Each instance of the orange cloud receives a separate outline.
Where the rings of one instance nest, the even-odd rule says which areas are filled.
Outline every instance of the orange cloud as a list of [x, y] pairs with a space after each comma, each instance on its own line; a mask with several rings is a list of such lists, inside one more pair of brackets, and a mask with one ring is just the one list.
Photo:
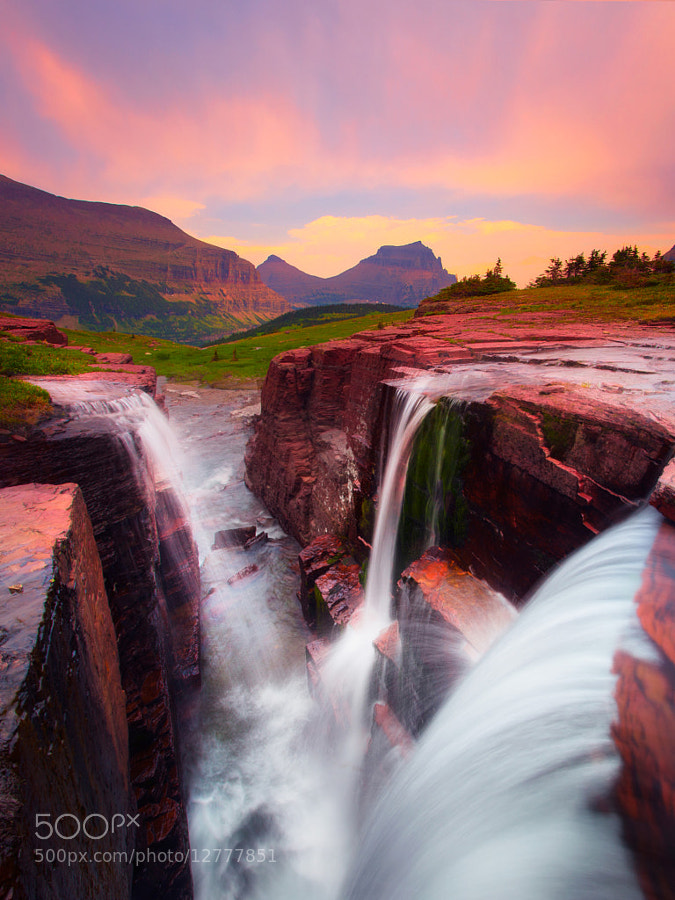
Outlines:
[[635, 244], [652, 254], [658, 250], [665, 251], [674, 243], [675, 220], [657, 231], [637, 234], [633, 232], [565, 231], [514, 221], [491, 221], [479, 218], [461, 220], [457, 218], [401, 219], [376, 215], [363, 217], [345, 217], [325, 216], [308, 223], [301, 228], [289, 230], [287, 241], [274, 244], [257, 244], [232, 237], [209, 236], [203, 239], [231, 249], [258, 265], [272, 252], [306, 272], [325, 277], [337, 274], [352, 266], [385, 244], [399, 245], [420, 240], [441, 256], [444, 266], [459, 277], [485, 272], [500, 256], [507, 273], [522, 287], [545, 270], [552, 256], [566, 258], [595, 248], [611, 252], [627, 244]]

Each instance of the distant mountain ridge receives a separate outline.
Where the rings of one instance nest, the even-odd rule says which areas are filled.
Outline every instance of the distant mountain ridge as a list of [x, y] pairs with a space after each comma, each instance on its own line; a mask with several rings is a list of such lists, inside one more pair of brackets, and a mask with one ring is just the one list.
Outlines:
[[28, 316], [75, 319], [87, 327], [112, 327], [185, 339], [230, 332], [277, 316], [288, 310], [290, 304], [265, 284], [252, 264], [231, 251], [192, 238], [166, 218], [145, 208], [62, 198], [0, 175], [0, 310]]
[[664, 258], [670, 261], [675, 262], [675, 244], [671, 249], [664, 254]]
[[426, 297], [457, 281], [456, 277], [445, 270], [440, 259], [420, 241], [399, 246], [384, 245], [373, 255], [362, 260], [355, 266], [333, 277], [323, 278], [307, 274], [274, 254], [257, 267], [264, 282], [293, 304], [320, 305], [329, 303], [359, 301], [384, 302], [411, 307]]

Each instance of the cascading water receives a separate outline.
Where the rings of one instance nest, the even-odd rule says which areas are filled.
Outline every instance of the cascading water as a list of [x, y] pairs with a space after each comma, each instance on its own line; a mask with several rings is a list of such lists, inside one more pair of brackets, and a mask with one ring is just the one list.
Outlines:
[[335, 646], [322, 672], [329, 692], [339, 695], [349, 710], [350, 728], [345, 765], [356, 768], [364, 750], [363, 742], [367, 737], [364, 708], [374, 656], [373, 640], [391, 623], [391, 599], [396, 538], [405, 483], [406, 471], [413, 440], [421, 422], [435, 405], [422, 390], [427, 384], [426, 380], [415, 385], [417, 391], [401, 387], [397, 389], [392, 417], [390, 445], [380, 492], [380, 502], [376, 518], [372, 548], [369, 560], [364, 602], [355, 625], [348, 627], [340, 641]]
[[[232, 393], [224, 403], [222, 392], [169, 390], [172, 419], [181, 435], [184, 457], [178, 463], [166, 421], [148, 399], [117, 399], [88, 411], [137, 418], [147, 403], [158, 427], [135, 428], [155, 468], [184, 469], [200, 552], [206, 597], [202, 607], [203, 673], [200, 733], [192, 735], [189, 763], [192, 868], [198, 900], [333, 900], [339, 894], [347, 900], [466, 898], [631, 898], [637, 894], [633, 874], [618, 837], [619, 825], [603, 801], [619, 764], [608, 732], [613, 713], [611, 659], [620, 638], [630, 633], [632, 598], [656, 527], [650, 511], [593, 541], [549, 580], [516, 624], [472, 670], [424, 734], [412, 758], [387, 787], [363, 837], [356, 828], [356, 802], [366, 731], [364, 711], [373, 657], [372, 640], [389, 622], [397, 526], [408, 458], [415, 433], [439, 395], [485, 396], [495, 387], [491, 377], [473, 373], [468, 379], [435, 378], [407, 386], [398, 394], [399, 416], [394, 424], [370, 563], [365, 607], [336, 650], [325, 677], [348, 683], [354, 727], [344, 744], [320, 733], [325, 724], [306, 688], [304, 646], [309, 637], [295, 600], [297, 545], [282, 532], [244, 486], [242, 460], [247, 431], [242, 418], [254, 396]], [[215, 530], [254, 523], [271, 538], [249, 549], [210, 550]], [[361, 847], [345, 887], [339, 887], [358, 843]]]
[[512, 628], [487, 653], [447, 702], [422, 738], [411, 763], [398, 772], [374, 814], [343, 895], [346, 900], [407, 900], [411, 898], [477, 900], [489, 897], [564, 900], [568, 898], [631, 898], [640, 896], [626, 851], [621, 844], [618, 818], [607, 811], [606, 799], [618, 770], [618, 758], [610, 736], [610, 724], [616, 713], [613, 697], [612, 658], [621, 640], [628, 640], [635, 617], [633, 598], [659, 523], [658, 513], [649, 508], [594, 540], [562, 565], [541, 587]]
[[[202, 563], [202, 657], [203, 661], [200, 726], [191, 743], [189, 815], [195, 895], [198, 900], [334, 898], [345, 864], [334, 768], [323, 744], [316, 741], [316, 707], [308, 692], [305, 667], [305, 644], [312, 638], [303, 621], [296, 595], [298, 545], [285, 535], [243, 483], [243, 454], [249, 431], [245, 415], [255, 400], [253, 392], [189, 391], [171, 386], [167, 391], [171, 417], [188, 460], [186, 482]], [[211, 549], [216, 530], [254, 524], [270, 538], [250, 548]]]

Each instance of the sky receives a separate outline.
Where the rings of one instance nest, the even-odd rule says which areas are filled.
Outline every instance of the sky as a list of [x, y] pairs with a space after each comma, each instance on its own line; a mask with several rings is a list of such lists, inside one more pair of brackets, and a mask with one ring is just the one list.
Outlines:
[[634, 244], [652, 253], [675, 245], [675, 0], [244, 0], [3, 0], [0, 34], [0, 173], [62, 196], [145, 206], [167, 216], [191, 235], [231, 249], [257, 265], [273, 252], [312, 275], [331, 276], [351, 266], [383, 245], [424, 241], [458, 277], [485, 271], [501, 256], [505, 271], [522, 286], [545, 269], [550, 258]]

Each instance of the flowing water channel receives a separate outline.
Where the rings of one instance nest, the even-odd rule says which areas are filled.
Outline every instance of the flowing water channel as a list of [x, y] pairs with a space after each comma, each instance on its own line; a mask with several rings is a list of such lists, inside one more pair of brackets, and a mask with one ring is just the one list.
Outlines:
[[[200, 553], [204, 598], [202, 606], [202, 686], [199, 721], [187, 740], [190, 836], [197, 900], [398, 900], [455, 898], [462, 900], [583, 897], [630, 900], [638, 895], [631, 864], [620, 842], [618, 819], [608, 811], [607, 795], [619, 764], [608, 730], [614, 715], [612, 657], [617, 645], [635, 640], [633, 598], [659, 519], [650, 508], [599, 537], [559, 567], [512, 626], [471, 670], [422, 736], [410, 761], [397, 770], [372, 809], [357, 809], [364, 744], [363, 709], [372, 658], [372, 637], [388, 622], [396, 525], [412, 437], [437, 396], [451, 389], [477, 397], [493, 390], [490, 373], [476, 372], [467, 381], [433, 379], [401, 393], [383, 483], [361, 630], [348, 629], [332, 660], [333, 677], [350, 683], [353, 729], [336, 733], [329, 715], [309, 696], [305, 668], [305, 645], [311, 638], [297, 603], [299, 549], [244, 485], [244, 452], [259, 395], [252, 391], [227, 392], [170, 385], [165, 389], [172, 429], [147, 398], [114, 398], [98, 406], [86, 397], [80, 411], [143, 419], [140, 432], [155, 480], [181, 473]], [[261, 538], [250, 547], [213, 549], [215, 532], [253, 524]], [[369, 821], [363, 830], [356, 824], [365, 812]]]
[[[254, 392], [227, 392], [169, 386], [166, 391], [170, 415], [183, 455], [183, 476], [200, 552], [203, 579], [202, 632], [203, 681], [199, 730], [193, 740], [189, 764], [189, 817], [196, 897], [200, 900], [226, 900], [264, 898], [323, 900], [335, 896], [346, 862], [347, 833], [344, 820], [340, 776], [321, 737], [322, 725], [318, 709], [308, 693], [305, 665], [305, 644], [312, 638], [303, 621], [296, 594], [299, 584], [297, 558], [300, 547], [282, 531], [244, 484], [244, 451], [258, 394]], [[269, 539], [251, 549], [211, 549], [217, 530], [255, 524]]]

